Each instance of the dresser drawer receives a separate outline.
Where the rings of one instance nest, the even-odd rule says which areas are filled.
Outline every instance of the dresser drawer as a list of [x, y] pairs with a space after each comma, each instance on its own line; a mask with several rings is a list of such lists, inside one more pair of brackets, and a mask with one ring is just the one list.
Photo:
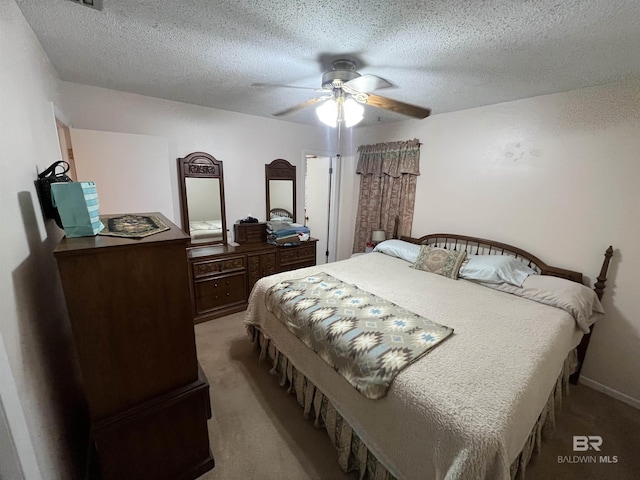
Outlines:
[[234, 240], [238, 243], [254, 243], [265, 242], [267, 237], [266, 232], [266, 223], [238, 223], [234, 224]]
[[288, 271], [308, 267], [317, 265], [315, 259], [311, 260], [312, 259], [306, 259], [308, 260], [281, 265], [281, 267], [280, 271]]
[[192, 264], [193, 272], [193, 278], [196, 279], [208, 277], [214, 275], [236, 272], [245, 270], [245, 256], [235, 256], [218, 259], [208, 260], [195, 262]]
[[207, 419], [211, 418], [209, 386], [203, 375], [197, 381], [171, 390], [129, 409], [92, 424], [91, 436], [99, 453], [101, 479], [106, 480], [141, 479], [151, 479], [160, 480], [198, 478], [205, 470], [213, 468], [214, 460], [209, 448], [208, 437]]
[[253, 287], [258, 280], [266, 276], [271, 275], [277, 272], [277, 256], [276, 252], [268, 252], [270, 253], [253, 254], [247, 256], [247, 260], [248, 266], [247, 270], [248, 274], [248, 283], [247, 290], [249, 294]]
[[234, 305], [245, 303], [247, 298], [246, 291], [246, 276], [244, 271], [241, 272], [201, 279], [194, 282], [196, 314], [199, 315], [224, 307], [230, 307]]
[[249, 279], [253, 278], [258, 279], [276, 273], [276, 252], [271, 253], [267, 253], [251, 255], [247, 255], [248, 263], [248, 269]]
[[297, 247], [281, 247], [279, 251], [279, 263], [281, 267], [284, 267], [293, 264], [304, 263], [308, 263], [309, 261], [313, 261], [312, 265], [315, 265], [316, 250], [315, 243], [308, 245], [304, 245]]

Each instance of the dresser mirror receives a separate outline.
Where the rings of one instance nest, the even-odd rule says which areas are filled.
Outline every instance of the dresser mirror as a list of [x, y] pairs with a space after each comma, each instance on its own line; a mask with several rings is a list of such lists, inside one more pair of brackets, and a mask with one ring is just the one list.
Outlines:
[[227, 238], [222, 160], [217, 160], [212, 156], [203, 152], [194, 152], [183, 158], [178, 158], [178, 176], [181, 206], [182, 229], [191, 236], [191, 245], [226, 244]]
[[266, 217], [268, 221], [273, 217], [288, 217], [295, 221], [296, 217], [296, 167], [283, 159], [276, 159], [265, 166], [266, 192]]

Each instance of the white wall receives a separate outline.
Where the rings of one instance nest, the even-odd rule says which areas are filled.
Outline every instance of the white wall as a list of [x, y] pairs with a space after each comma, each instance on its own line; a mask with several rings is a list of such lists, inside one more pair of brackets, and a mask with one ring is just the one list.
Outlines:
[[599, 273], [604, 251], [611, 244], [615, 249], [603, 302], [608, 314], [595, 328], [583, 370], [584, 382], [607, 391], [632, 404], [640, 407], [640, 304], [637, 299], [637, 287], [640, 283], [640, 263], [636, 244], [640, 234], [638, 182], [640, 178], [640, 82], [627, 82], [555, 94], [441, 115], [358, 131], [356, 140], [345, 146], [345, 150], [354, 150], [357, 145], [416, 138], [421, 141], [421, 175], [418, 180], [412, 236], [441, 232], [452, 232], [493, 239], [521, 247], [551, 264], [583, 272], [592, 285]]
[[72, 358], [66, 311], [52, 250], [63, 234], [51, 221], [44, 223], [33, 183], [37, 173], [60, 157], [52, 103], [56, 101], [57, 76], [14, 0], [0, 0], [0, 120], [0, 203], [2, 210], [0, 261], [0, 398], [10, 432], [8, 437], [5, 426], [0, 425], [0, 478], [16, 479], [79, 479], [80, 460], [72, 453], [85, 450], [73, 438], [78, 379]]
[[176, 159], [195, 151], [205, 151], [223, 162], [227, 223], [232, 238], [232, 224], [250, 214], [264, 222], [266, 218], [264, 165], [277, 158], [283, 158], [297, 166], [298, 179], [297, 211], [304, 212], [304, 183], [302, 163], [304, 153], [311, 150], [330, 151], [333, 139], [328, 137], [324, 128], [300, 125], [273, 119], [262, 118], [193, 105], [65, 82], [61, 82], [64, 108], [75, 128], [158, 136], [166, 139], [168, 143], [171, 179], [171, 192], [156, 192], [160, 195], [171, 195], [174, 207], [174, 219], [180, 218]]
[[[72, 128], [70, 132], [78, 181], [95, 181], [99, 199], [100, 214], [141, 213], [160, 212], [174, 222], [179, 220], [178, 216], [175, 220], [171, 193], [171, 172], [174, 162], [170, 165], [166, 139], [147, 135], [137, 135]], [[158, 195], [157, 192], [167, 192], [167, 195]]]

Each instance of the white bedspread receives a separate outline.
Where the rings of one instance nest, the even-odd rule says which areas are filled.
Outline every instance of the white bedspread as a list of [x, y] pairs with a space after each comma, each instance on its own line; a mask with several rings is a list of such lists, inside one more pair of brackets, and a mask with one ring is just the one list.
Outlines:
[[[408, 262], [379, 253], [371, 253], [340, 262], [292, 271], [260, 279], [252, 291], [245, 322], [258, 326], [283, 354], [327, 396], [368, 447], [393, 475], [400, 479], [510, 479], [509, 467], [520, 451], [548, 398], [568, 354], [579, 342], [582, 335], [571, 316], [565, 311], [481, 286], [465, 280], [454, 280], [410, 268]], [[324, 271], [437, 322], [454, 328], [455, 332], [447, 341], [404, 370], [395, 378], [387, 395], [382, 399], [370, 400], [358, 393], [351, 385], [297, 338], [274, 316], [266, 310], [264, 300], [265, 290], [282, 278], [298, 278], [317, 271]]]
[[222, 220], [208, 220], [206, 221], [190, 221], [190, 234], [193, 239], [218, 238], [222, 238]]

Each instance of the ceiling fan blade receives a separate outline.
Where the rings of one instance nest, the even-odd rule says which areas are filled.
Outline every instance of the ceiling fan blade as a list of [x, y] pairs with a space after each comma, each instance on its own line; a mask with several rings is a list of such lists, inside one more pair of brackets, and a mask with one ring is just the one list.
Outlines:
[[412, 105], [373, 94], [368, 94], [365, 103], [372, 106], [388, 110], [417, 118], [425, 118], [430, 115], [431, 111], [428, 109]]
[[258, 87], [281, 88], [287, 88], [298, 89], [318, 91], [323, 91], [323, 89], [319, 88], [312, 87], [308, 87], [289, 85], [282, 84], [262, 83], [252, 83], [251, 86], [254, 87]]
[[362, 75], [345, 83], [349, 87], [359, 92], [367, 93], [378, 89], [390, 87], [393, 85], [381, 77], [369, 74], [365, 74], [367, 75]]
[[275, 116], [280, 116], [289, 114], [307, 107], [312, 105], [326, 100], [332, 96], [327, 96], [325, 97], [321, 97], [313, 98], [304, 102], [271, 115]]

